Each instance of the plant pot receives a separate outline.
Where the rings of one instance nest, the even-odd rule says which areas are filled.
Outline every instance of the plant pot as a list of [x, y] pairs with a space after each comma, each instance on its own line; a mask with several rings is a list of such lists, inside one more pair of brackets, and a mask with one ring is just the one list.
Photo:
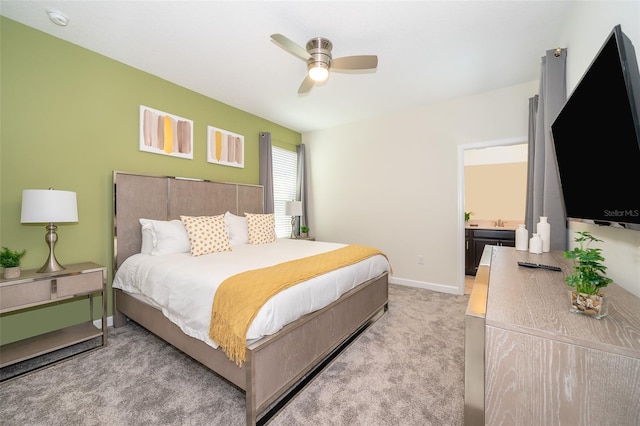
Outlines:
[[300, 238], [306, 238], [308, 237], [308, 233], [302, 232], [300, 234]]
[[608, 299], [606, 298], [604, 293], [593, 295], [581, 293], [574, 290], [569, 292], [570, 302], [570, 312], [577, 313], [589, 316], [593, 318], [600, 319], [606, 316], [608, 312]]
[[6, 267], [4, 268], [3, 277], [6, 279], [12, 279], [20, 277], [21, 273], [21, 269], [18, 265], [18, 267]]

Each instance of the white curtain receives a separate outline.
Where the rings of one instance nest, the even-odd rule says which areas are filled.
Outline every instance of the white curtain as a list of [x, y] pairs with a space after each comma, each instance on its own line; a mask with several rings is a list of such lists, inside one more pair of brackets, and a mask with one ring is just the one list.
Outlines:
[[563, 107], [567, 98], [566, 89], [566, 49], [555, 49], [547, 51], [541, 62], [541, 73], [539, 94], [529, 100], [529, 140], [528, 173], [525, 223], [530, 234], [534, 233], [540, 216], [546, 216], [551, 226], [551, 250], [566, 250], [568, 246], [567, 226], [557, 165], [552, 137], [551, 125]]

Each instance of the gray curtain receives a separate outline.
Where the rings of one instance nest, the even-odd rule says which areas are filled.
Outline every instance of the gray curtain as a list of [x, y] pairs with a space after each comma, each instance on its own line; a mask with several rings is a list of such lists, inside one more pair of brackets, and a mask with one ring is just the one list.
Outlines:
[[529, 100], [529, 136], [528, 177], [525, 221], [527, 229], [530, 234], [534, 233], [540, 216], [546, 216], [551, 226], [551, 240], [550, 245], [552, 250], [566, 250], [568, 246], [567, 226], [551, 130], [551, 125], [566, 102], [566, 49], [555, 49], [547, 51], [541, 62], [541, 73], [539, 94]]
[[274, 202], [273, 179], [272, 156], [272, 151], [271, 136], [270, 132], [261, 132], [259, 136], [259, 184], [264, 186], [264, 213], [274, 213]]
[[307, 189], [305, 161], [306, 157], [305, 144], [301, 144], [296, 147], [297, 157], [297, 175], [296, 182], [297, 186], [296, 191], [296, 199], [302, 201], [302, 216], [298, 217], [296, 220], [295, 228], [299, 236], [299, 230], [301, 225], [308, 226], [307, 199]]

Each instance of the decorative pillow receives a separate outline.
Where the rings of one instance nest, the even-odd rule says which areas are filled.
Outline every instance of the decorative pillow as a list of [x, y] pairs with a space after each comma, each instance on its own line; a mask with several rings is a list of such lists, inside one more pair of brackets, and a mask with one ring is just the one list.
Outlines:
[[238, 216], [231, 213], [228, 210], [224, 215], [224, 220], [227, 227], [229, 238], [229, 242], [232, 247], [241, 244], [248, 244], [248, 234], [247, 221], [246, 217]]
[[218, 252], [231, 251], [226, 225], [224, 221], [224, 215], [218, 215], [216, 216], [181, 216], [181, 219], [187, 231], [191, 245], [190, 252], [192, 256], [198, 256]]
[[150, 254], [155, 255], [162, 255], [176, 253], [184, 253], [189, 252], [190, 246], [189, 239], [183, 223], [179, 220], [164, 221], [144, 219], [139, 219], [142, 226], [143, 240], [143, 246], [144, 250], [148, 250], [150, 245], [149, 242], [149, 233], [151, 234], [152, 246]]
[[277, 238], [275, 231], [275, 221], [274, 214], [255, 214], [245, 213], [248, 229], [248, 237], [249, 243], [255, 245], [275, 242]]

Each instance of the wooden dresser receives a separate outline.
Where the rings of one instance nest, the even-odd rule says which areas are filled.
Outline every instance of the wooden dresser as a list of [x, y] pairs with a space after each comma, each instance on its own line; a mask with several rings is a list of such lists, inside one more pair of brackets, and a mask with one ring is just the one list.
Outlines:
[[[568, 290], [564, 277], [572, 271], [572, 263], [564, 258], [561, 251], [538, 255], [518, 251], [509, 247], [492, 247], [485, 321], [485, 424], [544, 425], [640, 425], [640, 299], [616, 284], [609, 285], [605, 290], [609, 301], [609, 316], [599, 320], [569, 312]], [[517, 260], [560, 266], [563, 272], [518, 267]]]

